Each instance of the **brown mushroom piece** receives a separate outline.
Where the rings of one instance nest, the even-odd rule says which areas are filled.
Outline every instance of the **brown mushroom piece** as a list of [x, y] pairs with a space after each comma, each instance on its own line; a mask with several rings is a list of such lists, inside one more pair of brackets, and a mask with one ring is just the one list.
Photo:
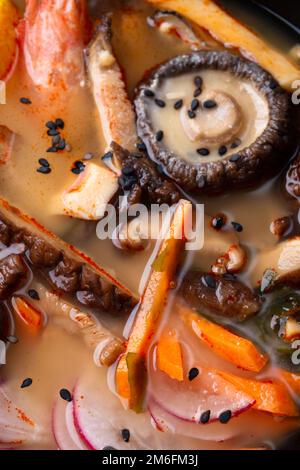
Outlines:
[[191, 307], [196, 309], [201, 313], [210, 315], [213, 314], [220, 315], [229, 318], [235, 318], [242, 320], [257, 313], [261, 306], [261, 302], [258, 296], [254, 294], [250, 288], [238, 280], [235, 276], [229, 275], [222, 276], [207, 274], [197, 271], [189, 271], [185, 277], [180, 289], [180, 293]]
[[298, 155], [291, 163], [289, 167], [286, 175], [285, 186], [287, 192], [292, 198], [296, 199], [296, 200], [299, 205], [300, 197], [300, 155]]
[[291, 102], [289, 93], [282, 89], [273, 77], [258, 65], [231, 53], [219, 51], [200, 51], [187, 55], [179, 56], [158, 67], [138, 88], [135, 101], [139, 137], [145, 142], [150, 157], [161, 165], [166, 174], [187, 191], [218, 192], [230, 187], [242, 187], [259, 182], [263, 178], [269, 177], [283, 165], [296, 146], [294, 135], [294, 107]]

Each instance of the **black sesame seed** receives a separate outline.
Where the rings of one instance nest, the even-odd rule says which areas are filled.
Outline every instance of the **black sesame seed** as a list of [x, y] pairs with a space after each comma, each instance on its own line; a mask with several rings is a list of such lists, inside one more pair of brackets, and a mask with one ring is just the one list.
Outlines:
[[156, 141], [158, 142], [162, 141], [164, 136], [164, 132], [161, 130], [159, 130], [156, 134]]
[[230, 420], [232, 416], [232, 412], [229, 410], [227, 410], [225, 411], [220, 414], [219, 419], [220, 423], [225, 424]]
[[38, 168], [37, 171], [38, 172], [42, 174], [49, 174], [51, 172], [51, 168], [49, 167], [42, 166]]
[[110, 451], [117, 450], [117, 449], [111, 446], [106, 446], [101, 450], [106, 451]]
[[213, 100], [207, 100], [203, 102], [203, 107], [207, 109], [212, 109], [216, 107], [217, 105], [217, 103]]
[[240, 139], [236, 139], [231, 145], [231, 148], [234, 149], [238, 147], [240, 144], [241, 146], [241, 141]]
[[216, 287], [216, 282], [215, 278], [211, 275], [207, 274], [207, 275], [202, 276], [202, 283], [207, 287], [212, 288], [210, 289], [215, 289]]
[[209, 422], [211, 413], [210, 410], [208, 410], [206, 411], [201, 414], [199, 422], [202, 424], [207, 424]]
[[191, 105], [191, 109], [192, 111], [196, 111], [199, 107], [200, 103], [198, 99], [197, 100], [196, 98], [192, 100]]
[[144, 89], [144, 92], [145, 96], [152, 98], [156, 95], [155, 94], [152, 90], [148, 89]]
[[199, 148], [198, 150], [197, 148], [197, 153], [202, 156], [208, 156], [210, 153], [209, 149], [205, 148]]
[[46, 122], [45, 126], [49, 129], [56, 129], [56, 127], [57, 127], [55, 122], [51, 121], [47, 121], [49, 122]]
[[82, 171], [85, 167], [85, 164], [81, 161], [75, 161], [74, 164], [75, 167], [81, 169]]
[[58, 118], [57, 118], [55, 122], [56, 126], [57, 127], [61, 129], [64, 129], [65, 125], [64, 121], [62, 119]]
[[181, 99], [177, 100], [174, 104], [174, 109], [177, 110], [181, 109], [183, 105], [183, 101], [184, 100]]
[[203, 81], [202, 77], [200, 76], [196, 76], [194, 79], [194, 83], [197, 88], [198, 88], [202, 87]]
[[49, 129], [47, 132], [48, 136], [52, 136], [50, 137], [56, 136], [60, 133], [59, 132], [57, 129]]
[[244, 231], [243, 230], [243, 226], [240, 223], [232, 221], [231, 223], [235, 231], [240, 232]]
[[113, 152], [111, 151], [106, 152], [104, 155], [103, 155], [101, 159], [103, 160], [112, 159], [113, 155]]
[[64, 389], [61, 389], [59, 393], [61, 398], [66, 401], [71, 402], [72, 400], [72, 396], [69, 390], [62, 388]]
[[59, 150], [64, 150], [66, 146], [66, 143], [64, 139], [61, 139], [58, 144], [57, 147]]
[[229, 158], [230, 163], [231, 162], [234, 163], [238, 161], [240, 159], [240, 155], [239, 154], [235, 154], [233, 155]]
[[194, 367], [190, 369], [188, 376], [189, 381], [191, 381], [195, 379], [199, 374], [199, 372], [198, 368]]
[[33, 381], [31, 378], [27, 378], [25, 379], [24, 379], [21, 385], [21, 387], [22, 389], [31, 386], [31, 385]]
[[227, 152], [227, 147], [225, 145], [221, 145], [223, 146], [220, 146], [218, 152], [220, 156], [224, 156]]
[[212, 227], [217, 230], [219, 230], [224, 226], [225, 222], [223, 218], [224, 217], [219, 216], [212, 218]]
[[45, 167], [49, 167], [50, 165], [48, 161], [44, 158], [40, 158], [38, 161], [41, 166]]
[[13, 335], [9, 335], [6, 339], [9, 343], [14, 344], [18, 343], [19, 339], [15, 336]]
[[49, 148], [45, 151], [48, 153], [56, 153], [58, 149], [57, 148], [52, 146], [52, 147]]
[[125, 177], [126, 176], [132, 175], [135, 171], [134, 168], [127, 166], [126, 166], [122, 169], [122, 173]]
[[55, 135], [52, 139], [52, 142], [53, 146], [57, 145], [61, 140], [61, 138], [60, 134]]
[[83, 171], [79, 168], [75, 167], [76, 168], [72, 168], [71, 171], [73, 174], [78, 175]]
[[166, 104], [165, 101], [164, 101], [160, 99], [155, 99], [155, 103], [158, 107], [163, 108], [167, 105]]
[[124, 428], [124, 429], [121, 430], [121, 434], [124, 441], [124, 442], [128, 443], [126, 442], [129, 442], [130, 438], [130, 433], [129, 429]]
[[197, 88], [194, 92], [193, 96], [196, 98], [200, 96], [202, 93], [202, 88]]
[[27, 104], [26, 105], [32, 104], [31, 100], [28, 98], [23, 97], [19, 99], [21, 100], [19, 101], [23, 104]]
[[30, 289], [28, 290], [28, 294], [32, 299], [36, 300], [40, 300], [40, 297], [38, 293], [35, 289]]
[[139, 151], [144, 152], [147, 150], [146, 147], [146, 145], [142, 142], [138, 143], [137, 142], [136, 146]]
[[194, 111], [190, 110], [188, 110], [188, 115], [190, 119], [194, 119], [196, 117], [196, 113]]

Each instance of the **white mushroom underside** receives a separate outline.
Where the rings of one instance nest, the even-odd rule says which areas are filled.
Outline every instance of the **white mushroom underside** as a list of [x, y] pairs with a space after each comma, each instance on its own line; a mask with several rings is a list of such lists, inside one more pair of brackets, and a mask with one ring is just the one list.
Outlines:
[[[205, 70], [198, 73], [190, 73], [168, 79], [153, 87], [156, 97], [165, 101], [166, 105], [163, 109], [156, 105], [153, 99], [147, 98], [146, 106], [155, 132], [161, 130], [165, 133], [161, 144], [171, 150], [184, 159], [192, 163], [196, 163], [200, 161], [215, 161], [226, 158], [219, 155], [219, 148], [223, 145], [227, 146], [226, 157], [251, 145], [262, 133], [267, 126], [269, 118], [269, 111], [268, 104], [264, 96], [249, 81], [235, 77], [229, 72], [210, 70]], [[194, 79], [197, 74], [203, 78], [202, 94], [198, 98], [201, 103], [208, 99], [215, 98], [216, 103], [220, 102], [220, 106], [212, 109], [197, 109], [195, 119], [183, 118], [183, 114], [190, 108], [195, 88]], [[183, 98], [183, 108], [179, 111], [174, 109], [174, 102]], [[207, 148], [210, 152], [209, 156], [200, 156], [196, 150], [200, 148]], [[240, 138], [241, 143], [237, 148], [231, 148], [231, 143]]]

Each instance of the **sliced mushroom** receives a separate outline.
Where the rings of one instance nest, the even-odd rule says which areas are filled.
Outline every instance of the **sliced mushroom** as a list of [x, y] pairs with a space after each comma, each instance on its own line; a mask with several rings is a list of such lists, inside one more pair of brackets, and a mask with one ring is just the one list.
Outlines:
[[195, 32], [187, 20], [178, 13], [171, 10], [157, 10], [154, 14], [147, 19], [148, 24], [152, 27], [158, 28], [161, 33], [175, 36], [190, 46], [192, 50], [206, 49], [214, 46], [218, 43], [202, 29], [198, 28]]
[[111, 19], [109, 15], [101, 16], [100, 24], [98, 25], [95, 37], [90, 46], [88, 52], [88, 69], [94, 97], [97, 107], [107, 148], [108, 150], [113, 140], [129, 151], [133, 151], [137, 142], [137, 137], [134, 112], [125, 87], [122, 71], [114, 55], [111, 43], [112, 36]]
[[286, 176], [286, 189], [287, 193], [299, 203], [300, 201], [300, 153], [292, 162], [289, 167]]
[[[48, 316], [54, 320], [58, 319], [59, 324], [63, 325], [70, 333], [80, 333], [88, 347], [94, 351], [94, 359], [97, 365], [103, 365], [108, 366], [114, 363], [124, 350], [124, 345], [120, 339], [115, 336], [99, 322], [93, 314], [79, 310], [79, 309], [53, 292], [44, 287], [42, 284], [35, 284], [35, 288], [39, 295], [39, 306]], [[73, 330], [71, 326], [71, 320], [75, 326]]]
[[214, 192], [257, 183], [275, 173], [286, 161], [287, 156], [291, 155], [296, 147], [294, 109], [288, 93], [282, 89], [270, 74], [254, 63], [227, 52], [215, 51], [203, 51], [177, 57], [160, 66], [140, 85], [135, 102], [138, 119], [138, 133], [146, 145], [151, 157], [162, 165], [164, 172], [178, 183], [186, 191]]

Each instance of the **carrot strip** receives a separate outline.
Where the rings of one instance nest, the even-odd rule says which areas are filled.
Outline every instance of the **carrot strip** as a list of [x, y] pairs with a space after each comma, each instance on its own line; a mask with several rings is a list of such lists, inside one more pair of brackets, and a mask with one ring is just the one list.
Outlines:
[[223, 327], [212, 322], [206, 319], [181, 303], [176, 305], [182, 318], [188, 326], [190, 326], [197, 336], [218, 355], [240, 368], [254, 372], [259, 372], [266, 364], [268, 359], [265, 355], [261, 354], [252, 342], [231, 332]]
[[14, 297], [12, 300], [13, 306], [16, 312], [22, 320], [28, 327], [34, 331], [39, 330], [42, 324], [42, 315], [40, 311], [34, 307], [26, 300], [20, 297]]
[[278, 369], [278, 374], [290, 387], [296, 394], [300, 395], [300, 374], [297, 374], [281, 369], [279, 371]]
[[175, 379], [179, 381], [183, 381], [183, 370], [182, 355], [181, 346], [179, 342], [175, 331], [165, 331], [160, 338], [157, 345], [157, 365], [159, 369], [167, 374], [170, 378]]
[[[144, 363], [148, 346], [155, 332], [156, 327], [164, 308], [167, 294], [179, 260], [179, 256], [181, 251], [184, 246], [185, 238], [184, 233], [187, 226], [187, 219], [191, 214], [192, 204], [185, 200], [180, 200], [175, 211], [166, 237], [163, 241], [157, 256], [153, 264], [150, 276], [139, 306], [129, 338], [125, 354], [120, 360], [116, 372], [116, 385], [119, 395], [129, 400], [129, 407], [137, 411], [140, 411], [140, 403], [137, 403], [137, 396], [133, 393], [132, 376], [128, 369], [128, 354], [132, 353], [136, 354], [140, 361]], [[129, 374], [131, 377], [131, 385], [129, 382]], [[134, 362], [136, 368], [137, 357]], [[134, 380], [140, 380], [136, 376]]]
[[294, 80], [300, 79], [300, 70], [282, 54], [270, 46], [254, 32], [245, 25], [233, 17], [213, 1], [209, 0], [147, 0], [152, 4], [161, 9], [174, 10], [185, 16], [203, 28], [209, 31], [212, 36], [227, 47], [231, 47], [238, 48], [243, 55], [254, 60], [271, 73], [279, 82], [284, 87], [291, 91]]
[[280, 383], [272, 381], [261, 381], [243, 378], [227, 373], [218, 371], [218, 374], [222, 376], [226, 380], [241, 390], [254, 398], [256, 402], [253, 407], [258, 410], [268, 412], [280, 416], [285, 416], [294, 417], [299, 415], [297, 407], [291, 398], [286, 388]]

